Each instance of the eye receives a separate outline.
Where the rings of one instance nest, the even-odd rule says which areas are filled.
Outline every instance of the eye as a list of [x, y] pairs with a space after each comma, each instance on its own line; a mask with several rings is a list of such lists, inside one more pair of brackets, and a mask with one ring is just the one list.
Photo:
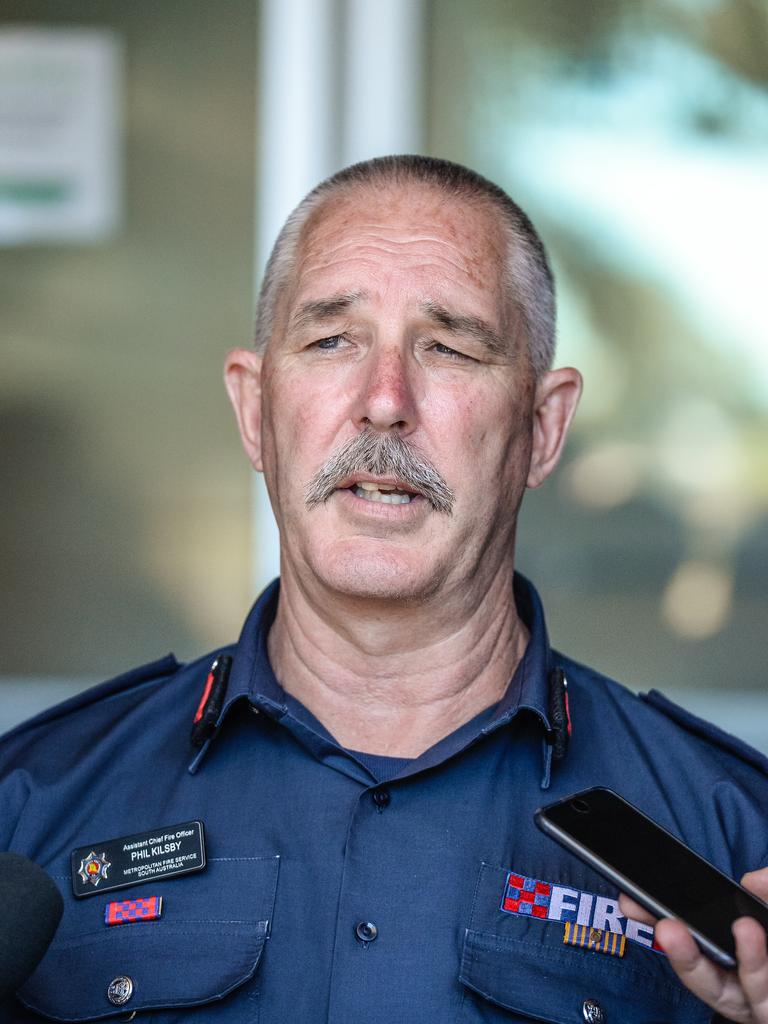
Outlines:
[[460, 360], [468, 360], [470, 357], [442, 343], [437, 342], [433, 346], [433, 351], [442, 356], [449, 359]]
[[346, 340], [343, 335], [336, 335], [321, 339], [312, 343], [310, 347], [324, 351], [331, 351], [340, 348], [345, 341]]

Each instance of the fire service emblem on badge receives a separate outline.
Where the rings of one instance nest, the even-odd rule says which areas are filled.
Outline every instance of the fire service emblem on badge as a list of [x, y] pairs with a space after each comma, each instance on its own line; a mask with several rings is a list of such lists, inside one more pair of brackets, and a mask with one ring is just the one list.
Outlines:
[[106, 852], [102, 852], [101, 855], [97, 855], [92, 849], [86, 858], [82, 859], [78, 871], [83, 883], [90, 883], [97, 887], [103, 878], [105, 881], [108, 877], [108, 869], [112, 866], [106, 857]]

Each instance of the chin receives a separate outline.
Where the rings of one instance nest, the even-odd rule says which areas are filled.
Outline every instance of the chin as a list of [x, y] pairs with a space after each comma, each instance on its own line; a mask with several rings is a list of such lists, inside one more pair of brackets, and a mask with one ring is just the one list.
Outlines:
[[363, 600], [402, 602], [415, 602], [428, 599], [438, 590], [442, 579], [442, 574], [424, 564], [423, 558], [417, 560], [412, 553], [409, 558], [400, 554], [374, 555], [346, 551], [321, 559], [313, 567], [316, 576], [328, 588], [340, 594]]

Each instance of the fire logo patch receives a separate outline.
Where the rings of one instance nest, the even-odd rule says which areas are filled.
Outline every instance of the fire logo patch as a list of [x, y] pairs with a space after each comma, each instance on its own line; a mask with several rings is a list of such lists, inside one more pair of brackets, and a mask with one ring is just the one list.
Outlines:
[[[540, 879], [511, 871], [506, 873], [500, 906], [501, 912], [537, 919], [546, 922], [558, 922], [570, 925], [564, 941], [568, 944], [597, 949], [597, 935], [617, 935], [621, 938], [661, 953], [661, 948], [655, 943], [654, 927], [624, 916], [620, 910], [618, 896], [606, 896], [582, 890], [553, 881]], [[623, 956], [623, 944], [620, 951], [605, 949], [601, 951]], [[594, 941], [592, 946], [587, 940], [592, 932]], [[587, 935], [586, 946], [581, 941]], [[572, 942], [571, 936], [577, 936]]]

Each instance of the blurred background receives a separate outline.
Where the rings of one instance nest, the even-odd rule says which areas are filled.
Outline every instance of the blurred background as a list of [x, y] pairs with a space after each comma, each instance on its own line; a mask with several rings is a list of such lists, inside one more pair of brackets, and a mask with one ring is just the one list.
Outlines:
[[220, 380], [224, 352], [251, 337], [254, 290], [269, 247], [286, 213], [317, 180], [350, 161], [390, 151], [419, 151], [465, 162], [499, 183], [528, 210], [550, 249], [559, 285], [559, 358], [586, 374], [586, 395], [561, 469], [524, 507], [517, 563], [543, 593], [553, 644], [640, 691], [656, 687], [768, 751], [768, 695], [765, 665], [768, 606], [768, 325], [764, 239], [768, 233], [768, 6], [761, 0], [310, 0], [166, 0], [4, 0], [0, 17], [0, 453], [4, 473], [0, 513], [0, 728], [106, 676], [174, 650], [181, 660], [234, 639], [257, 591], [276, 571], [276, 536], [262, 490], [242, 454]]

